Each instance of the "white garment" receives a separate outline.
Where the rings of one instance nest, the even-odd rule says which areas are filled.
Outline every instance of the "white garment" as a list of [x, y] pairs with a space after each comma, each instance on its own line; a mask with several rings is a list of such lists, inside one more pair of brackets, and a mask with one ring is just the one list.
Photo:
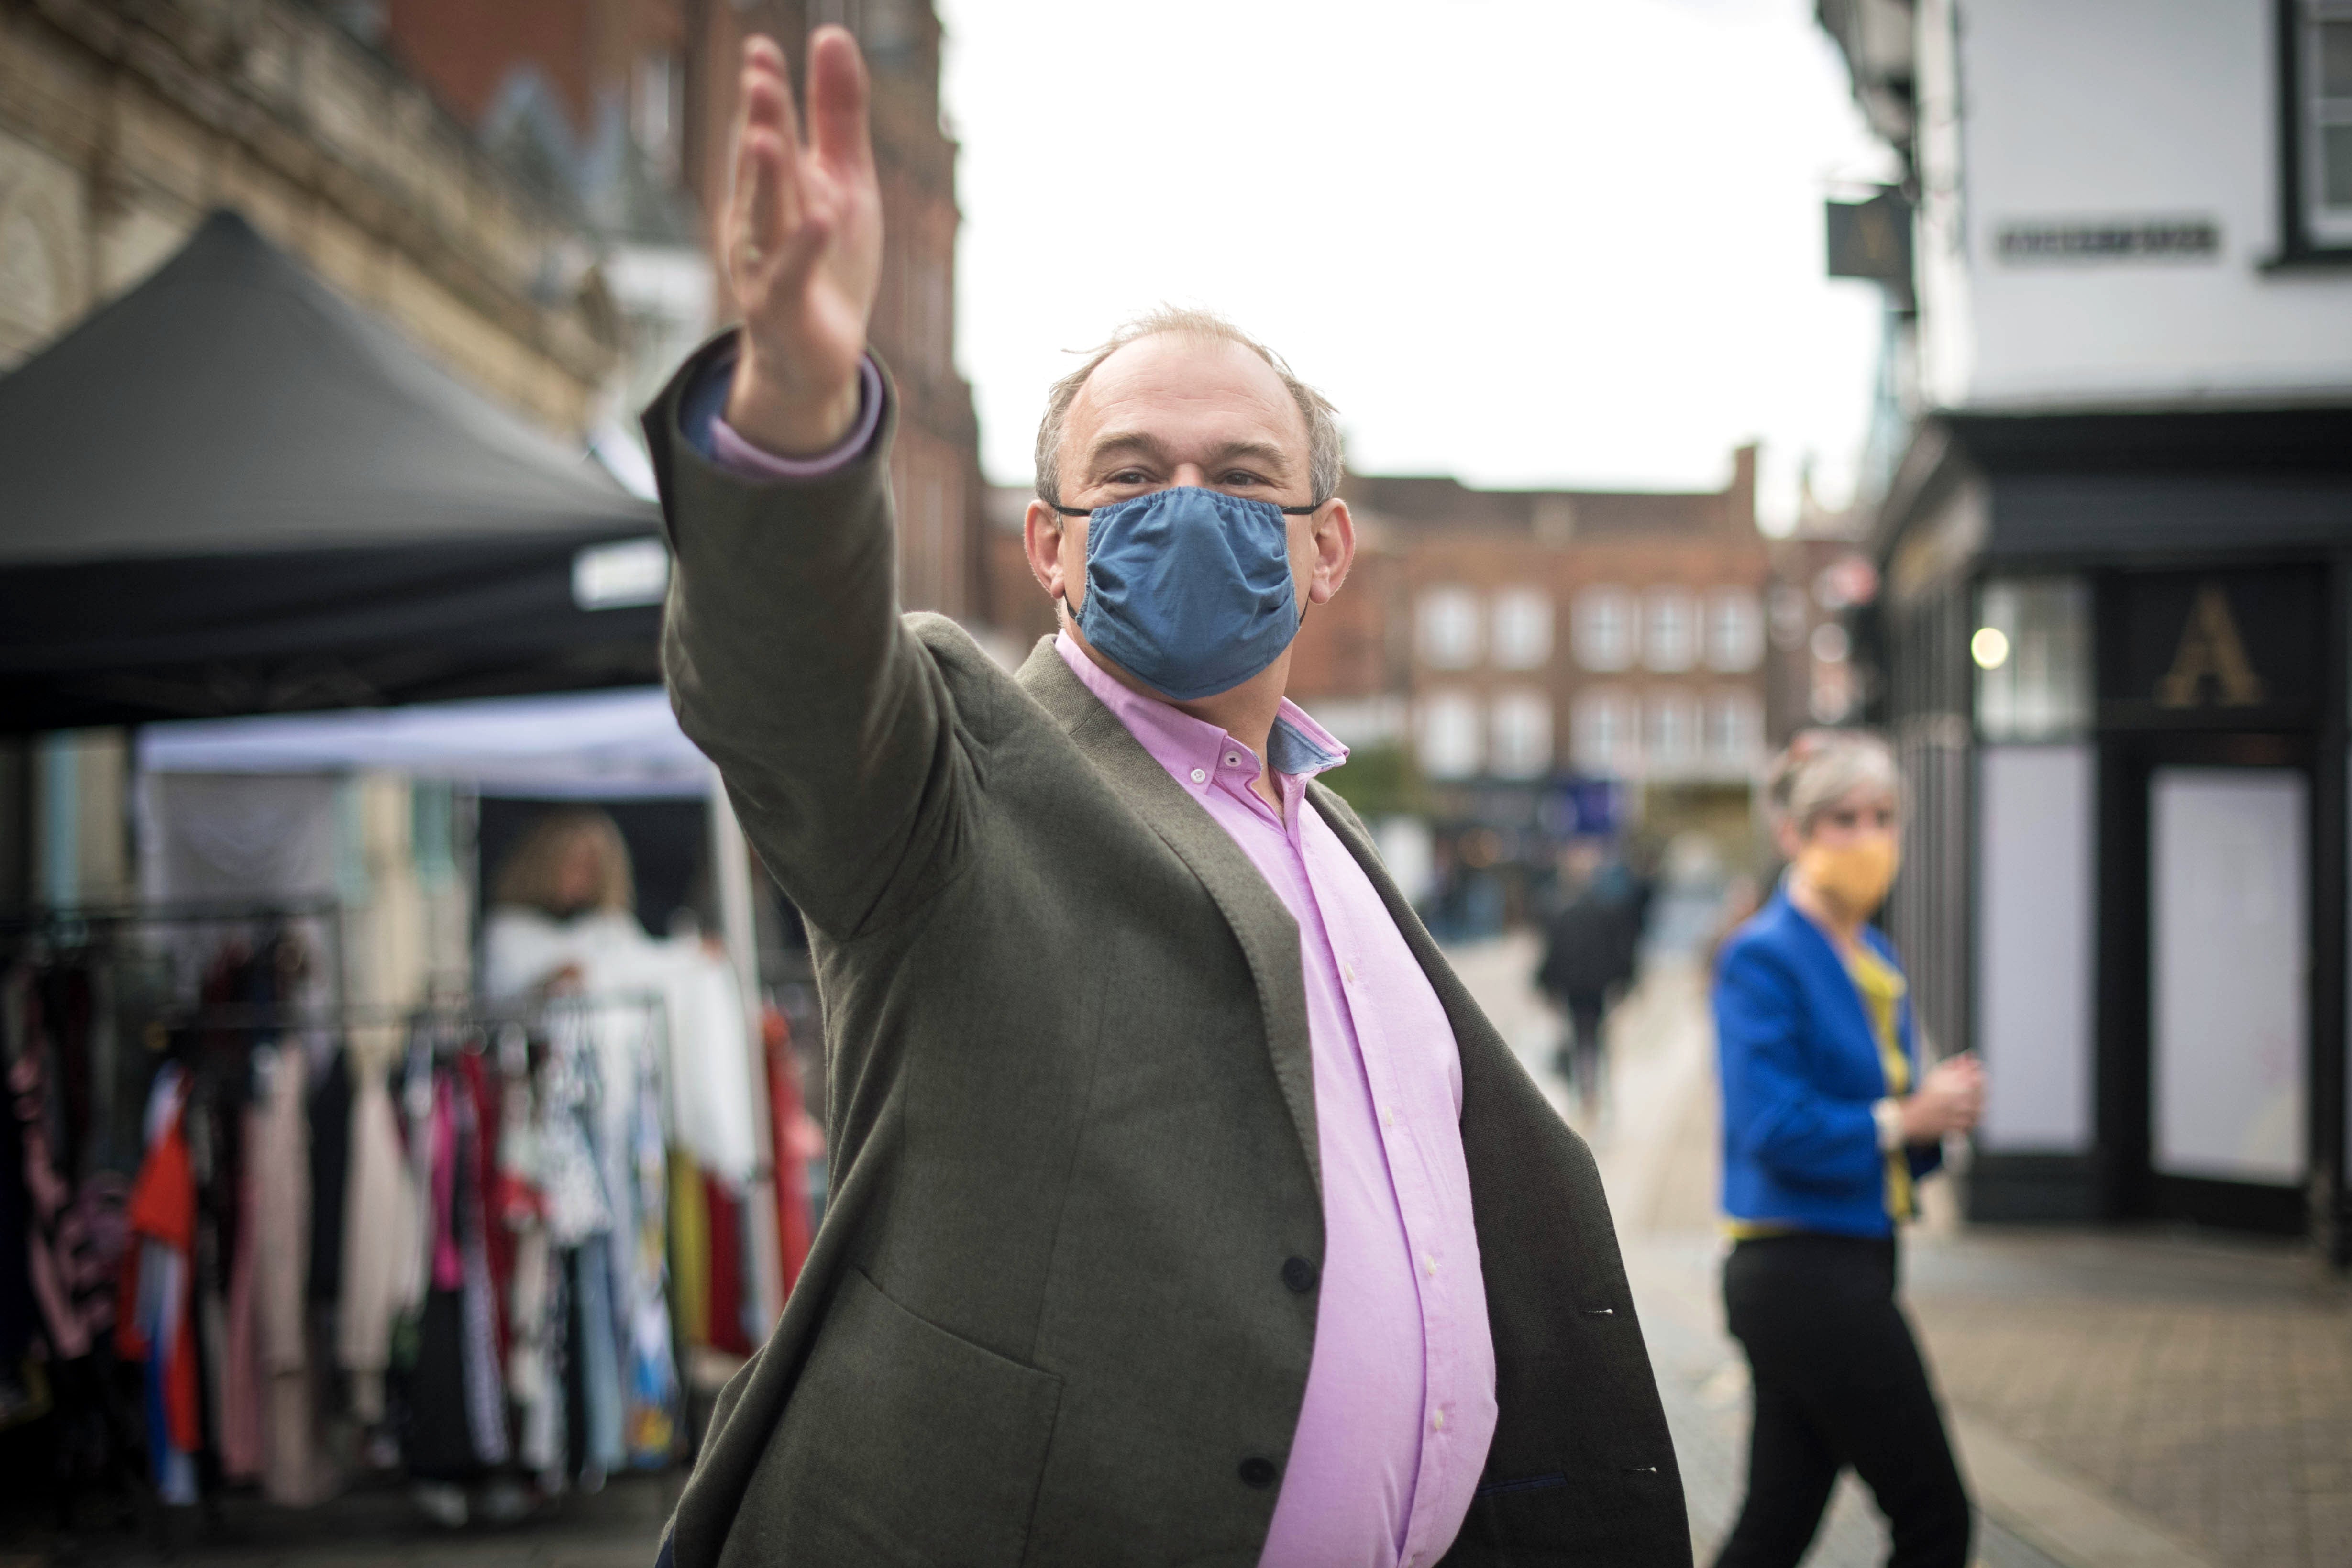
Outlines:
[[[667, 1037], [665, 1068], [667, 1135], [705, 1170], [740, 1187], [759, 1163], [753, 1131], [749, 1038], [741, 996], [732, 967], [692, 940], [655, 941], [626, 911], [604, 911], [561, 921], [535, 910], [503, 905], [489, 911], [484, 925], [484, 987], [493, 1002], [516, 1000], [569, 964], [580, 970], [583, 990], [590, 999], [659, 995]], [[626, 1147], [626, 1097], [613, 1090], [636, 1081], [635, 1056], [643, 1037], [644, 1011], [625, 1004], [592, 1008], [600, 1073], [608, 1093], [602, 1108], [606, 1147]]]
[[424, 1287], [422, 1215], [401, 1140], [398, 1121], [383, 1071], [354, 1064], [355, 1089], [352, 1110], [343, 1232], [342, 1293], [337, 1321], [337, 1362], [352, 1374], [352, 1401], [355, 1414], [369, 1423], [383, 1417], [383, 1382], [394, 1321], [422, 1300]]

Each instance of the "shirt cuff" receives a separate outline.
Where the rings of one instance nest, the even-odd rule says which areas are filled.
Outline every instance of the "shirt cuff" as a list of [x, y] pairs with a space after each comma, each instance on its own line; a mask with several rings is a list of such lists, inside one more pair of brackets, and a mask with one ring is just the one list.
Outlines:
[[718, 466], [741, 478], [769, 481], [784, 480], [805, 481], [831, 477], [866, 456], [879, 427], [885, 392], [879, 370], [870, 354], [861, 359], [859, 414], [847, 437], [832, 449], [813, 458], [793, 458], [772, 453], [753, 444], [726, 422], [721, 412], [736, 361], [732, 353], [716, 356], [684, 399], [681, 422], [689, 442]]
[[1905, 1144], [1901, 1104], [1892, 1097], [1881, 1099], [1874, 1102], [1872, 1109], [1877, 1130], [1878, 1145], [1882, 1152], [1892, 1154], [1901, 1150]]

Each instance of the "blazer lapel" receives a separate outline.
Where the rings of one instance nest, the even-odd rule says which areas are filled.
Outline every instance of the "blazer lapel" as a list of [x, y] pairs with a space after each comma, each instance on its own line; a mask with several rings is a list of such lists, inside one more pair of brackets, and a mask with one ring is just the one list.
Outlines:
[[1321, 1186], [1311, 1058], [1307, 1022], [1302, 952], [1297, 922], [1240, 847], [1070, 670], [1049, 637], [1041, 639], [1015, 679], [1069, 736], [1115, 793], [1191, 870], [1217, 906], [1243, 952], [1259, 997], [1272, 1065], [1319, 1196]]

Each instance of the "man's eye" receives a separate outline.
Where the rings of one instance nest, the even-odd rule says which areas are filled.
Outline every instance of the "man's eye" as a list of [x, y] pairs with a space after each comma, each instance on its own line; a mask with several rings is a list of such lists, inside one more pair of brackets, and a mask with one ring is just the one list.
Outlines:
[[1266, 482], [1262, 477], [1245, 470], [1234, 470], [1227, 473], [1220, 482], [1230, 488], [1244, 488], [1263, 485]]

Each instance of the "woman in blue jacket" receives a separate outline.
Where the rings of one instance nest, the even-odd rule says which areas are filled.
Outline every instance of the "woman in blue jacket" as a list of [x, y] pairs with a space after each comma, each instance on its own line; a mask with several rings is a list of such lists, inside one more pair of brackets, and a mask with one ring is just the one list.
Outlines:
[[1972, 1058], [1953, 1058], [1921, 1074], [1906, 983], [1891, 946], [1869, 923], [1897, 868], [1901, 780], [1885, 743], [1862, 731], [1816, 731], [1800, 737], [1775, 765], [1769, 788], [1777, 839], [1791, 867], [1779, 891], [1720, 950], [1714, 997], [1723, 1099], [1724, 1205], [1734, 1243], [1723, 1279], [1729, 1325], [1750, 1361], [1754, 1406], [1747, 1500], [1717, 1568], [1794, 1568], [1811, 1542], [1840, 1468], [1853, 1466], [1891, 1522], [1891, 1568], [1966, 1568], [1970, 1511], [1922, 1360], [1896, 1299], [1895, 1227], [1915, 1215], [1915, 1183], [1940, 1163], [1942, 1137], [1972, 1127], [1982, 1098], [1982, 1074]]

